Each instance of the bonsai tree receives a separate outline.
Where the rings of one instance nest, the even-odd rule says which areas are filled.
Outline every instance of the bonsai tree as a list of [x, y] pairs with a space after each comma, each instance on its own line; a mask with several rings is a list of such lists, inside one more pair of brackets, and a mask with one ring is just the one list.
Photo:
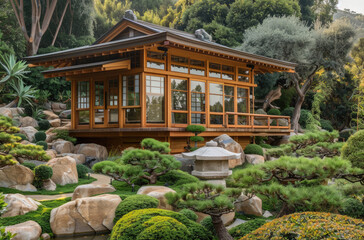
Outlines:
[[180, 209], [190, 209], [194, 211], [201, 212], [210, 215], [217, 235], [218, 239], [223, 240], [233, 240], [232, 236], [230, 235], [225, 227], [221, 218], [223, 214], [229, 213], [234, 211], [234, 201], [241, 195], [241, 190], [237, 189], [226, 189], [220, 185], [213, 185], [208, 183], [202, 182], [197, 183], [186, 184], [183, 188], [181, 193], [168, 193], [165, 195], [168, 201], [171, 205]]
[[205, 127], [204, 127], [200, 125], [190, 125], [185, 129], [189, 132], [191, 132], [195, 134], [195, 136], [190, 137], [190, 141], [195, 142], [194, 148], [191, 148], [191, 152], [192, 151], [197, 149], [197, 143], [199, 142], [203, 142], [204, 140], [204, 138], [198, 135], [206, 130]]
[[18, 128], [14, 127], [11, 119], [4, 116], [0, 116], [0, 167], [8, 165], [12, 165], [20, 163], [23, 163], [23, 160], [28, 159], [33, 160], [46, 161], [50, 159], [50, 158], [43, 149], [43, 146], [25, 145], [18, 143], [21, 141], [21, 137], [15, 136], [15, 133], [19, 132]]
[[170, 152], [169, 143], [161, 142], [150, 138], [146, 138], [141, 143], [142, 149], [134, 149], [125, 151], [121, 158], [117, 159], [114, 161], [105, 161], [98, 163], [93, 166], [94, 171], [108, 175], [112, 177], [116, 180], [125, 182], [130, 185], [139, 179], [146, 179], [151, 184], [155, 184], [159, 176], [163, 175], [172, 170], [179, 169], [182, 164], [172, 156], [166, 154]]

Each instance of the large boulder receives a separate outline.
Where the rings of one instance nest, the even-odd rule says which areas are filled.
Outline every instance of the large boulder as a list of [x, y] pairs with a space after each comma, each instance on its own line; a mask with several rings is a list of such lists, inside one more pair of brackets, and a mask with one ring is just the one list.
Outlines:
[[86, 162], [86, 158], [85, 155], [81, 154], [66, 153], [62, 153], [64, 154], [61, 154], [61, 156], [69, 156], [75, 159], [76, 160], [76, 164], [84, 164]]
[[59, 116], [59, 117], [64, 119], [68, 118], [69, 115], [71, 115], [71, 110], [65, 110], [61, 112]]
[[6, 210], [1, 216], [2, 217], [10, 217], [14, 216], [23, 215], [31, 211], [36, 211], [41, 204], [38, 202], [21, 194], [5, 194], [4, 197], [4, 201], [7, 203]]
[[72, 153], [74, 150], [74, 144], [71, 142], [63, 140], [59, 140], [52, 143], [52, 149], [56, 151], [59, 154], [68, 153]]
[[[224, 225], [227, 226], [234, 222], [235, 216], [235, 212], [231, 212], [229, 213], [223, 214], [221, 217], [222, 220]], [[199, 212], [195, 212], [198, 217], [197, 222], [201, 222], [204, 218], [208, 217], [209, 215]]]
[[34, 127], [38, 127], [38, 122], [33, 118], [28, 116], [26, 117], [20, 118], [20, 126], [22, 127], [26, 127], [30, 126], [36, 128]]
[[53, 127], [60, 127], [61, 125], [61, 121], [58, 117], [57, 119], [49, 120], [50, 125]]
[[262, 201], [259, 197], [255, 196], [254, 196], [251, 198], [243, 194], [241, 194], [241, 195], [238, 199], [238, 200], [235, 204], [235, 210], [239, 212], [243, 212], [245, 214], [258, 216], [262, 216], [263, 214], [262, 205]]
[[37, 222], [33, 221], [28, 221], [26, 222], [20, 223], [18, 224], [5, 227], [5, 232], [10, 232], [17, 235], [11, 239], [14, 240], [38, 240], [41, 235], [42, 231], [41, 227]]
[[58, 157], [57, 156], [57, 152], [56, 151], [52, 149], [48, 149], [47, 151], [46, 149], [46, 153], [50, 158], [51, 159]]
[[49, 191], [55, 191], [57, 187], [55, 183], [50, 179], [43, 181], [42, 185], [42, 189]]
[[254, 165], [265, 163], [263, 162], [265, 161], [263, 156], [255, 154], [246, 154], [245, 157], [247, 162]]
[[46, 164], [51, 167], [53, 171], [52, 181], [57, 184], [62, 185], [64, 185], [74, 183], [78, 183], [78, 177], [75, 158], [74, 160], [73, 158], [66, 156], [68, 157], [61, 157], [52, 159]]
[[27, 126], [29, 127], [20, 127], [19, 130], [20, 128], [20, 133], [21, 133], [25, 134], [30, 142], [33, 142], [35, 133], [39, 131], [38, 130], [31, 126]]
[[143, 186], [138, 190], [137, 194], [146, 195], [153, 197], [159, 200], [159, 203], [158, 208], [163, 209], [169, 210], [173, 210], [173, 208], [170, 204], [169, 206], [167, 199], [165, 198], [165, 194], [169, 192], [171, 192], [175, 193], [176, 192], [172, 189], [167, 187], [161, 186]]
[[59, 115], [57, 115], [52, 111], [48, 110], [44, 110], [43, 112], [46, 117], [47, 120], [52, 120], [60, 118], [57, 116]]
[[245, 162], [245, 158], [244, 153], [242, 146], [233, 139], [228, 135], [226, 133], [215, 138], [213, 141], [217, 142], [219, 148], [220, 147], [221, 147], [229, 151], [236, 153], [241, 153], [241, 157], [239, 159], [235, 159], [229, 160], [229, 168], [233, 168], [237, 166], [241, 165]]
[[115, 216], [115, 212], [117, 207], [121, 201], [121, 198], [117, 195], [104, 194], [99, 196], [82, 198], [71, 201], [57, 208], [54, 208], [51, 212], [50, 223], [52, 230], [55, 235], [68, 235], [103, 232], [112, 230], [113, 226], [113, 220]]
[[112, 192], [116, 191], [116, 190], [112, 185], [108, 184], [87, 184], [76, 187], [72, 196], [72, 200], [77, 200], [75, 199], [81, 198], [90, 197], [94, 195]]
[[74, 153], [79, 154], [83, 154], [87, 157], [93, 157], [101, 160], [105, 160], [108, 156], [108, 152], [106, 148], [106, 147], [97, 144], [91, 143], [87, 144], [79, 144], [75, 146]]
[[20, 165], [10, 165], [0, 168], [0, 187], [12, 188], [24, 191], [37, 191], [37, 190], [32, 184], [34, 179], [34, 175], [32, 171], [28, 168], [24, 166]]
[[67, 109], [67, 105], [63, 103], [57, 102], [52, 102], [51, 105], [52, 110], [57, 113], [59, 113]]
[[7, 116], [5, 117], [13, 118], [20, 115], [21, 114], [23, 114], [24, 110], [23, 108], [10, 108], [0, 107], [0, 115]]

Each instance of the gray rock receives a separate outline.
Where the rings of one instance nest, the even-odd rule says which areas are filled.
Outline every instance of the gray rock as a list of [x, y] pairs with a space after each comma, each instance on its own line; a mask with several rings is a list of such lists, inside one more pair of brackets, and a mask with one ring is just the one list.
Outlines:
[[75, 159], [76, 160], [76, 164], [84, 164], [86, 162], [86, 158], [85, 155], [81, 154], [66, 153], [62, 153], [64, 154], [61, 154], [61, 156], [69, 156]]
[[264, 162], [264, 157], [260, 155], [254, 154], [246, 154], [245, 157], [247, 162], [254, 165], [259, 164], [265, 163]]
[[263, 217], [268, 218], [273, 216], [269, 211], [265, 211], [263, 215]]
[[37, 129], [33, 128], [35, 127], [29, 126], [27, 127], [20, 127], [19, 130], [20, 128], [20, 133], [21, 133], [25, 134], [30, 142], [33, 142], [35, 133], [38, 132]]
[[127, 10], [124, 15], [124, 18], [129, 19], [135, 21], [137, 20], [137, 17], [132, 10]]
[[196, 38], [197, 38], [203, 41], [207, 41], [212, 42], [212, 36], [207, 33], [204, 29], [199, 29], [195, 31], [195, 34]]
[[181, 164], [182, 164], [180, 169], [185, 172], [188, 172], [190, 175], [194, 169], [194, 160], [192, 159], [187, 159], [183, 158], [182, 154], [177, 154], [173, 156], [177, 159], [175, 160], [177, 160], [181, 162]]
[[238, 159], [235, 159], [229, 160], [229, 168], [233, 168], [237, 166], [242, 165], [245, 161], [245, 155], [243, 149], [239, 143], [238, 143], [232, 138], [228, 135], [227, 134], [223, 134], [212, 140], [218, 143], [218, 147], [221, 147], [231, 152], [238, 153], [242, 154], [240, 155], [242, 156]]
[[71, 116], [71, 110], [65, 110], [61, 112], [59, 116], [60, 118], [64, 118], [64, 119], [68, 117], [70, 114]]
[[226, 227], [229, 231], [231, 229], [246, 222], [248, 221], [240, 219], [237, 218], [232, 224]]
[[41, 227], [37, 222], [33, 221], [28, 221], [26, 222], [20, 223], [18, 224], [5, 227], [5, 232], [10, 232], [17, 235], [11, 239], [14, 240], [38, 240], [42, 232], [42, 228]]
[[38, 122], [33, 118], [28, 116], [26, 117], [20, 118], [20, 126], [22, 127], [26, 127], [30, 126], [36, 128], [34, 127], [38, 127]]

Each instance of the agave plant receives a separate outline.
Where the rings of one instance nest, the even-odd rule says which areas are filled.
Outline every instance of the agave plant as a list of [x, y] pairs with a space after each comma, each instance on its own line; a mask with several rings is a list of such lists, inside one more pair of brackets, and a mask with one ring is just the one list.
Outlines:
[[28, 73], [27, 68], [28, 67], [26, 62], [24, 61], [17, 61], [16, 57], [12, 54], [10, 55], [3, 55], [5, 56], [0, 55], [0, 85], [3, 89], [3, 85], [7, 82], [11, 83], [12, 82], [20, 81], [24, 78], [26, 78], [25, 74]]
[[16, 105], [18, 106], [16, 107], [20, 107], [23, 102], [27, 102], [30, 106], [33, 106], [33, 101], [32, 101], [35, 97], [36, 89], [33, 89], [31, 85], [27, 86], [24, 86], [24, 82], [21, 79], [15, 82], [10, 82], [10, 86], [12, 87], [15, 92], [11, 94], [10, 95], [16, 98], [10, 103], [5, 107], [12, 107]]

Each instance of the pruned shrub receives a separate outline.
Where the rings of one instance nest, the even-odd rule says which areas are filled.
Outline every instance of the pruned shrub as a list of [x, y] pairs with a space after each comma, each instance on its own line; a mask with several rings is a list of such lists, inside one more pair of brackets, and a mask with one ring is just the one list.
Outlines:
[[354, 239], [361, 239], [364, 235], [364, 229], [363, 227], [364, 221], [336, 214], [312, 212], [304, 212], [302, 213], [296, 213], [279, 218], [265, 224], [251, 233], [244, 236], [241, 240], [250, 239], [259, 239], [263, 240], [276, 239]]
[[186, 127], [186, 131], [196, 133], [198, 134], [205, 131], [206, 130], [204, 126], [198, 125], [190, 125]]
[[42, 146], [44, 150], [47, 150], [48, 148], [48, 143], [44, 141], [39, 141], [35, 143], [37, 144], [36, 145]]
[[268, 144], [263, 143], [259, 145], [263, 148], [270, 149], [272, 148], [272, 146]]
[[323, 129], [331, 132], [331, 131], [335, 130], [334, 129], [330, 121], [328, 120], [321, 119], [320, 122], [320, 124], [322, 128]]
[[189, 125], [188, 127], [187, 125], [186, 131], [191, 132], [195, 134], [195, 136], [190, 137], [190, 141], [191, 141], [195, 143], [193, 147], [192, 147], [188, 145], [187, 148], [189, 151], [193, 151], [197, 149], [198, 146], [197, 145], [198, 142], [203, 142], [204, 140], [204, 138], [200, 136], [196, 136], [199, 134], [205, 131], [206, 130], [205, 127], [204, 127], [200, 125]]
[[48, 120], [42, 120], [38, 122], [39, 130], [45, 131], [48, 130], [51, 126]]
[[271, 108], [273, 109], [271, 109], [266, 113], [269, 115], [281, 115], [281, 113], [279, 109]]
[[162, 153], [168, 153], [171, 151], [169, 147], [169, 143], [167, 142], [161, 142], [155, 139], [151, 138], [146, 138], [142, 140], [141, 145], [142, 148], [145, 149], [152, 151], [156, 151]]
[[194, 183], [199, 182], [199, 179], [192, 175], [187, 173], [180, 170], [172, 170], [167, 173], [166, 174], [159, 177], [158, 180], [162, 182], [168, 183], [168, 185], [173, 185], [177, 186], [186, 184], [190, 183]]
[[353, 166], [353, 167], [357, 167], [363, 169], [364, 169], [364, 130], [360, 130], [350, 137], [343, 147], [341, 157], [351, 162]]
[[32, 170], [34, 170], [34, 169], [36, 166], [34, 163], [30, 162], [25, 162], [20, 165], [22, 165]]
[[78, 178], [86, 178], [88, 173], [90, 172], [90, 169], [87, 167], [81, 164], [77, 164], [76, 166], [78, 175]]
[[194, 136], [190, 137], [190, 140], [194, 142], [203, 142], [204, 140], [204, 138], [200, 136]]
[[47, 136], [46, 137], [46, 133], [42, 131], [37, 131], [39, 132], [36, 132], [34, 136], [35, 140], [35, 142], [44, 141], [45, 141]]
[[114, 221], [115, 223], [126, 214], [132, 211], [142, 209], [157, 208], [159, 204], [159, 202], [157, 199], [150, 196], [144, 195], [133, 195], [128, 197], [119, 204], [116, 210], [115, 215]]
[[[212, 238], [209, 232], [204, 227], [197, 223], [190, 220], [182, 214], [171, 211], [159, 209], [143, 209], [139, 210], [135, 210], [123, 216], [115, 225], [110, 236], [110, 240], [117, 240], [121, 239], [125, 240], [144, 239], [156, 239], [160, 240], [181, 239], [207, 240]], [[153, 222], [158, 222], [157, 226], [151, 223]], [[176, 225], [179, 227], [172, 227]], [[171, 218], [175, 220], [170, 220]]]
[[292, 117], [293, 116], [294, 108], [295, 107], [289, 107], [287, 108], [286, 108], [280, 113], [284, 116], [288, 116]]
[[21, 140], [27, 140], [28, 142], [28, 139], [26, 135], [21, 133], [16, 133], [13, 135], [21, 138]]
[[256, 144], [249, 144], [245, 147], [244, 152], [246, 154], [255, 154], [259, 155], [264, 156], [263, 148], [260, 146]]
[[35, 167], [34, 171], [35, 177], [37, 180], [45, 180], [49, 179], [53, 176], [53, 172], [52, 168], [46, 165], [40, 165], [36, 167]]
[[235, 239], [239, 239], [242, 237], [243, 237], [248, 234], [257, 229], [263, 225], [267, 222], [265, 219], [261, 219], [257, 218], [258, 219], [251, 220], [247, 222], [241, 224], [229, 230], [230, 235]]
[[181, 209], [183, 210], [179, 211], [179, 213], [184, 215], [185, 216], [189, 219], [193, 221], [197, 221], [198, 217], [196, 213], [193, 211], [189, 209]]
[[342, 210], [340, 210], [340, 213], [344, 215], [351, 216], [349, 217], [364, 219], [364, 203], [354, 198], [348, 198], [344, 200]]

